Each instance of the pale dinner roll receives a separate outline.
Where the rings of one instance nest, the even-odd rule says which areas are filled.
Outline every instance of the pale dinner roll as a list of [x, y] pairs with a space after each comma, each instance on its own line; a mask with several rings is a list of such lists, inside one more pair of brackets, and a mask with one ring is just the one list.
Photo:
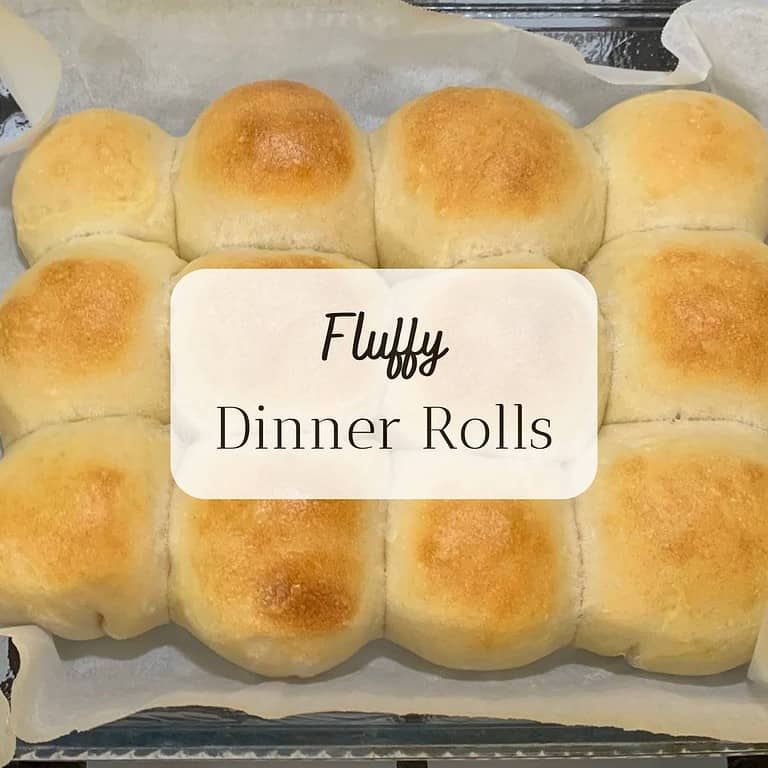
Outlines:
[[110, 109], [89, 109], [60, 119], [37, 142], [24, 159], [17, 173], [13, 190], [13, 209], [19, 246], [31, 265], [49, 249], [73, 237], [94, 234], [119, 234], [176, 247], [174, 208], [171, 190], [171, 173], [176, 141], [153, 123], [138, 116]]
[[364, 263], [337, 254], [308, 251], [265, 251], [254, 249], [233, 248], [214, 252], [190, 262], [178, 276], [178, 280], [190, 273], [202, 269], [307, 269], [368, 268]]
[[[605, 416], [611, 384], [613, 360], [613, 344], [611, 330], [600, 308], [598, 308], [598, 336], [597, 340], [598, 362], [598, 427], [602, 424]], [[478, 269], [490, 268], [511, 269], [558, 269], [557, 265], [551, 261], [540, 256], [531, 255], [526, 257], [503, 256], [474, 258], [457, 264], [457, 268]]]
[[597, 345], [598, 358], [597, 362], [598, 416], [598, 428], [604, 423], [610, 394], [612, 389], [614, 342], [612, 330], [602, 310], [598, 304], [598, 336]]
[[171, 276], [184, 265], [168, 247], [119, 236], [100, 236], [75, 239], [51, 251], [20, 277], [0, 301], [0, 434], [5, 445], [42, 425], [60, 421], [123, 414], [147, 415], [167, 423], [169, 414], [168, 297]]
[[597, 155], [590, 142], [556, 113], [537, 102], [518, 93], [499, 89], [451, 87], [423, 96], [397, 110], [371, 138], [376, 185], [376, 228], [381, 267], [449, 267], [471, 258], [504, 255], [525, 259], [541, 255], [564, 267], [577, 269], [594, 254], [602, 239], [605, 192]]
[[606, 422], [617, 422], [683, 418], [731, 419], [768, 429], [768, 247], [749, 235], [735, 232], [704, 232], [666, 230], [622, 236], [603, 247], [588, 267], [585, 275], [592, 281], [614, 337], [613, 377]]
[[266, 676], [312, 676], [343, 662], [371, 639], [381, 635], [384, 581], [383, 505], [379, 502], [339, 501], [198, 500], [188, 496], [177, 488], [173, 495], [170, 536], [171, 563], [170, 590], [171, 616], [216, 652], [240, 666]]
[[574, 634], [579, 595], [578, 572], [578, 547], [571, 501], [438, 501], [390, 501], [387, 536], [387, 596], [386, 637], [432, 662], [456, 669], [489, 670], [521, 666], [546, 655], [569, 642]]
[[366, 136], [356, 127], [349, 116], [326, 95], [303, 84], [286, 81], [263, 81], [237, 87], [211, 104], [199, 117], [181, 147], [174, 188], [179, 246], [182, 257], [189, 260], [221, 247], [254, 247], [266, 249], [307, 249], [341, 253], [375, 266], [376, 260], [373, 218], [373, 191], [370, 155]]
[[608, 189], [605, 239], [610, 240], [627, 232], [666, 227], [697, 229], [737, 229], [751, 232], [761, 239], [768, 233], [768, 135], [754, 117], [733, 102], [709, 93], [683, 90], [669, 90], [645, 94], [622, 102], [603, 113], [586, 130], [601, 154], [608, 178]]
[[3, 572], [0, 582], [0, 626], [33, 623], [61, 637], [78, 640], [101, 637], [128, 638], [167, 622], [167, 520], [170, 489], [167, 430], [153, 420], [132, 417], [89, 420], [44, 428], [16, 443], [0, 461], [0, 560]]
[[474, 257], [460, 262], [455, 265], [456, 268], [471, 269], [559, 269], [558, 265], [539, 254], [528, 254], [512, 255], [508, 254], [485, 257]]
[[601, 430], [598, 477], [589, 490], [576, 500], [577, 518], [581, 534], [584, 582], [582, 615], [576, 645], [606, 656], [624, 655], [633, 667], [656, 672], [694, 675], [716, 673], [748, 662], [768, 605], [768, 433], [735, 423], [678, 422], [613, 425]]

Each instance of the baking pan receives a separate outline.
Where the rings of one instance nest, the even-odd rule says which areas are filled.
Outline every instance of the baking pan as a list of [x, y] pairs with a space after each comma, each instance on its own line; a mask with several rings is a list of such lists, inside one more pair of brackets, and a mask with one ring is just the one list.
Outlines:
[[[684, 738], [610, 728], [564, 726], [520, 721], [443, 717], [420, 713], [404, 716], [364, 713], [321, 713], [273, 721], [222, 709], [193, 707], [149, 710], [82, 733], [74, 733], [43, 744], [17, 743], [16, 758], [26, 760], [71, 760], [135, 758], [304, 758], [357, 759], [376, 758], [403, 759], [493, 757], [632, 757], [662, 755], [726, 755], [768, 751], [768, 743], [744, 745], [697, 738]], [[557, 3], [443, 2], [436, 0], [412, 0], [412, 4], [432, 10], [488, 19], [533, 31], [574, 44], [589, 62], [642, 70], [672, 70], [677, 61], [661, 44], [661, 29], [681, 0], [632, 0], [583, 3], [569, 0]], [[0, 669], [0, 690], [9, 694], [15, 658], [9, 659], [10, 676]]]

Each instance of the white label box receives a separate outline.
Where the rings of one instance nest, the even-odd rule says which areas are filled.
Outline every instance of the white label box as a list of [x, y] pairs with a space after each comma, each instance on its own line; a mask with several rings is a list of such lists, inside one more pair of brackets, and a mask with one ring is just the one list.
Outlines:
[[597, 458], [597, 300], [588, 280], [569, 270], [508, 269], [398, 270], [342, 269], [200, 269], [185, 276], [174, 289], [171, 301], [171, 461], [174, 480], [186, 493], [201, 498], [340, 499], [525, 498], [570, 498], [584, 491], [595, 477]]

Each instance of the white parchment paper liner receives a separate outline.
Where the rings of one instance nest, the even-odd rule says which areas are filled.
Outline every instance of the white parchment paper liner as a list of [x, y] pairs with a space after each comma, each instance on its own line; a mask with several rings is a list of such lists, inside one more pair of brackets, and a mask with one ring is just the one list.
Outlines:
[[29, 121], [29, 128], [15, 138], [0, 142], [0, 156], [18, 151], [30, 145], [46, 126], [56, 105], [56, 97], [61, 77], [61, 63], [52, 46], [31, 24], [0, 6], [0, 79], [15, 97], [18, 104]]
[[0, 765], [4, 765], [12, 760], [15, 746], [15, 738], [11, 729], [10, 714], [8, 702], [0, 695]]
[[[571, 46], [495, 24], [424, 12], [387, 0], [291, 2], [239, 0], [218, 4], [172, 0], [160, 4], [122, 0], [69, 0], [51, 5], [45, 0], [11, 0], [7, 7], [29, 19], [52, 43], [62, 60], [62, 81], [57, 114], [97, 105], [112, 106], [145, 115], [176, 135], [184, 134], [201, 108], [229, 87], [254, 79], [282, 77], [305, 81], [328, 92], [350, 110], [363, 127], [370, 130], [399, 105], [418, 94], [450, 84], [497, 85], [519, 90], [540, 99], [581, 126], [611, 104], [650, 87], [685, 84], [708, 88], [732, 98], [768, 122], [768, 5], [760, 0], [696, 0], [675, 13], [665, 29], [664, 42], [681, 60], [672, 74], [643, 73], [588, 66]], [[702, 679], [651, 676], [631, 671], [623, 662], [566, 651], [512, 674], [474, 675], [437, 669], [384, 642], [374, 643], [332, 674], [306, 682], [263, 681], [222, 661], [177, 627], [164, 627], [132, 641], [56, 642], [37, 627], [5, 628], [21, 652], [21, 672], [14, 686], [10, 729], [5, 727], [5, 705], [0, 698], [0, 764], [10, 756], [11, 732], [28, 741], [43, 741], [76, 729], [83, 730], [150, 706], [222, 705], [269, 717], [332, 710], [496, 716], [572, 724], [607, 725], [741, 741], [768, 741], [768, 705], [761, 688], [747, 682], [744, 670]], [[7, 287], [24, 268], [16, 249], [10, 207], [10, 192], [19, 157], [0, 159], [0, 289]]]

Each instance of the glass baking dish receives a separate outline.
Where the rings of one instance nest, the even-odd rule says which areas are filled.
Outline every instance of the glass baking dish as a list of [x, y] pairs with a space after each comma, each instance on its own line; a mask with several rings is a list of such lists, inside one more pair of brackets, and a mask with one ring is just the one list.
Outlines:
[[[148, 710], [86, 732], [70, 734], [43, 744], [17, 743], [17, 760], [69, 760], [143, 758], [272, 758], [389, 759], [541, 757], [629, 757], [675, 755], [723, 755], [768, 752], [768, 744], [737, 744], [693, 737], [685, 738], [611, 728], [564, 726], [523, 721], [446, 717], [417, 713], [405, 716], [365, 713], [317, 713], [271, 721], [229, 710], [199, 707]], [[669, 16], [682, 0], [608, 0], [545, 2], [444, 2], [440, 0], [409, 0], [415, 5], [432, 10], [494, 20], [572, 43], [592, 63], [647, 70], [672, 70], [677, 60], [661, 46], [660, 33]], [[0, 687], [6, 694], [10, 686], [10, 676]], [[0, 682], [6, 676], [0, 667]], [[15, 658], [8, 660], [12, 671]]]
[[660, 34], [665, 23], [674, 9], [683, 4], [684, 0], [593, 0], [587, 3], [576, 0], [562, 0], [556, 3], [533, 0], [526, 2], [456, 2], [452, 0], [408, 0], [411, 4], [427, 9], [487, 19], [525, 29], [568, 42], [578, 48], [588, 62], [632, 69], [665, 71], [674, 69], [677, 59], [661, 45]]
[[228, 710], [195, 707], [179, 709], [149, 710], [87, 732], [71, 734], [48, 743], [32, 745], [18, 743], [16, 759], [43, 760], [210, 758], [270, 759], [282, 758], [345, 759], [413, 759], [484, 758], [697, 756], [758, 753], [768, 751], [768, 744], [742, 745], [703, 739], [674, 737], [610, 728], [572, 727], [534, 722], [414, 715], [402, 717], [382, 714], [328, 713], [293, 717], [271, 721]]

